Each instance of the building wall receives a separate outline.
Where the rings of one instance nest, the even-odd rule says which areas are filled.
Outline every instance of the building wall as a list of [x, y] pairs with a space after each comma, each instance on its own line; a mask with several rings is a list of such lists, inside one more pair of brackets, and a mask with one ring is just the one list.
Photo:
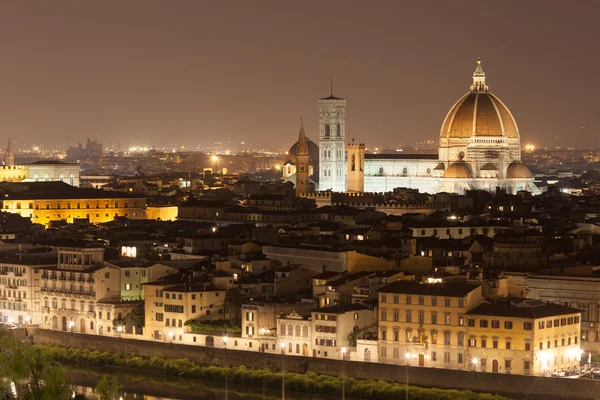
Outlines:
[[146, 206], [146, 218], [150, 220], [173, 221], [177, 220], [178, 212], [178, 206]]
[[59, 181], [64, 182], [72, 186], [79, 187], [80, 181], [80, 165], [75, 163], [56, 163], [58, 164], [50, 163], [46, 164], [42, 163], [37, 163], [28, 165], [28, 177], [23, 181], [27, 182], [50, 181]]
[[34, 269], [30, 266], [15, 264], [2, 264], [0, 267], [0, 321], [5, 322], [12, 322], [20, 326], [40, 323], [39, 279], [34, 278]]
[[[379, 361], [383, 363], [398, 364], [407, 364], [406, 356], [407, 352], [413, 358], [408, 361], [421, 366], [449, 369], [463, 369], [467, 368], [466, 355], [467, 328], [465, 314], [483, 301], [481, 286], [464, 297], [446, 297], [420, 296], [397, 293], [379, 293]], [[423, 320], [419, 321], [421, 313]]]
[[28, 165], [0, 165], [0, 181], [15, 182], [20, 182], [27, 178], [28, 172]]
[[[580, 324], [576, 323], [557, 326], [547, 327], [548, 321], [552, 321], [578, 317], [577, 314], [555, 317], [550, 317], [539, 319], [528, 319], [509, 317], [483, 316], [468, 316], [467, 361], [470, 369], [485, 372], [494, 372], [543, 376], [557, 369], [569, 370], [578, 369], [581, 356], [579, 339], [575, 340], [579, 335]], [[487, 321], [487, 326], [482, 327], [481, 320]], [[525, 329], [525, 324], [530, 324], [530, 329]], [[495, 361], [497, 366], [497, 371], [493, 370]], [[565, 345], [562, 344], [562, 338], [565, 338]]]
[[32, 222], [46, 225], [53, 220], [65, 220], [69, 223], [72, 223], [74, 219], [83, 218], [89, 218], [91, 223], [102, 223], [111, 221], [117, 216], [122, 216], [132, 219], [145, 219], [146, 198], [140, 198], [116, 199], [108, 197], [100, 199], [69, 199], [29, 200], [6, 200], [2, 202], [2, 211], [14, 213], [31, 218]]
[[40, 292], [42, 299], [41, 327], [44, 329], [68, 331], [80, 333], [94, 333], [103, 334], [98, 329], [96, 310], [98, 302], [102, 300], [120, 300], [120, 271], [115, 266], [105, 266], [92, 272], [84, 270], [76, 270], [70, 271], [40, 268], [40, 278], [41, 285]]

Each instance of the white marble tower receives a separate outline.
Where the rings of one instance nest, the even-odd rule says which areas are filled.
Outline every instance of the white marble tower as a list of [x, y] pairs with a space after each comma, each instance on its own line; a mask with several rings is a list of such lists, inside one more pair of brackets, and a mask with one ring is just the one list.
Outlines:
[[320, 153], [319, 170], [319, 191], [331, 190], [335, 192], [346, 192], [346, 163], [345, 140], [345, 120], [346, 100], [344, 99], [335, 97], [332, 90], [329, 97], [323, 98], [318, 101], [319, 117], [319, 149]]

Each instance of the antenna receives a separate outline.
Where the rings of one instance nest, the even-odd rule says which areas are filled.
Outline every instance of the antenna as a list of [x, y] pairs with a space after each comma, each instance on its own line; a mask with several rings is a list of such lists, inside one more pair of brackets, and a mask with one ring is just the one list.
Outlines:
[[333, 96], [333, 81], [331, 77], [330, 79], [330, 94], [332, 98]]

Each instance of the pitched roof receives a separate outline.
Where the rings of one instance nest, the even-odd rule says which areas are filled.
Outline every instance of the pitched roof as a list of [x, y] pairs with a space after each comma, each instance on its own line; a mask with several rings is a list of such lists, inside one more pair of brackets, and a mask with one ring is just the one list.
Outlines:
[[421, 295], [439, 296], [452, 297], [464, 297], [482, 285], [468, 283], [450, 282], [430, 284], [423, 284], [410, 281], [397, 281], [383, 287], [378, 290], [379, 293], [395, 293]]

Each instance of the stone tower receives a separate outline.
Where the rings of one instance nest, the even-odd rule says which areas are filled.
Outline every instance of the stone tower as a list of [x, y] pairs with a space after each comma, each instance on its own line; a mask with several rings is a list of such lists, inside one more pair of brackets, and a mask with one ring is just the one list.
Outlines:
[[12, 166], [14, 166], [15, 165], [14, 156], [11, 139], [9, 137], [8, 141], [7, 150], [5, 158], [5, 165]]
[[323, 98], [318, 101], [319, 117], [319, 149], [320, 153], [319, 164], [319, 191], [331, 190], [337, 192], [346, 192], [346, 175], [345, 134], [345, 120], [346, 100], [333, 96], [332, 90], [329, 97]]
[[298, 143], [296, 150], [296, 196], [310, 192], [309, 171], [309, 165], [310, 159], [308, 146], [302, 120], [301, 125]]
[[348, 158], [347, 163], [347, 192], [356, 192], [360, 193], [364, 192], [364, 164], [365, 144], [361, 143], [355, 143], [353, 138], [351, 143], [346, 144], [346, 149]]

